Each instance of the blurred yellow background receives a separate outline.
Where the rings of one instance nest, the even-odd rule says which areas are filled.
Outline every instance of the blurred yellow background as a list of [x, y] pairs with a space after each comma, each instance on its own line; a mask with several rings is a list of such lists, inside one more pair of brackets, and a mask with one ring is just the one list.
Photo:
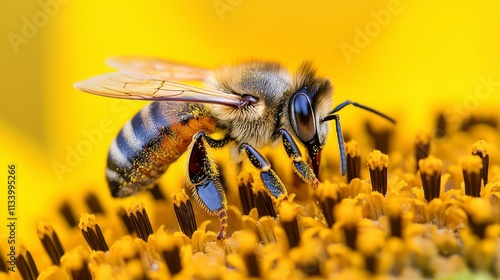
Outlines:
[[[45, 212], [60, 192], [69, 193], [85, 185], [104, 184], [104, 172], [108, 146], [120, 128], [144, 103], [109, 99], [79, 92], [72, 87], [75, 82], [110, 70], [103, 62], [107, 57], [126, 54], [151, 55], [208, 67], [235, 62], [248, 58], [271, 59], [283, 63], [293, 70], [304, 60], [313, 60], [321, 73], [331, 78], [335, 87], [334, 103], [350, 99], [393, 114], [411, 137], [415, 131], [432, 126], [437, 109], [459, 117], [500, 105], [500, 16], [500, 2], [492, 0], [474, 2], [469, 1], [389, 0], [365, 1], [314, 1], [210, 0], [192, 4], [187, 1], [101, 1], [41, 0], [37, 1], [5, 1], [0, 12], [0, 34], [2, 99], [0, 113], [0, 156], [4, 177], [0, 193], [0, 223], [4, 224], [6, 213], [7, 164], [16, 162], [18, 171], [17, 192], [18, 239], [25, 240], [35, 235], [34, 220]], [[341, 113], [345, 130], [356, 125], [365, 113], [350, 107]], [[0, 230], [0, 245], [6, 237], [3, 226]]]

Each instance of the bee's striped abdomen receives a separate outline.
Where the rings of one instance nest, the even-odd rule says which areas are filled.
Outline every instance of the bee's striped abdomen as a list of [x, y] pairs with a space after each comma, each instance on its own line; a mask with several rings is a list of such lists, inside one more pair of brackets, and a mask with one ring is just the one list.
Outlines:
[[145, 107], [128, 122], [124, 126], [113, 141], [110, 148], [108, 156], [106, 175], [111, 192], [114, 197], [128, 196], [141, 190], [146, 186], [151, 184], [163, 174], [171, 163], [175, 161], [188, 147], [192, 140], [192, 136], [200, 130], [211, 134], [216, 128], [216, 121], [202, 105], [192, 103], [174, 102], [154, 102]]

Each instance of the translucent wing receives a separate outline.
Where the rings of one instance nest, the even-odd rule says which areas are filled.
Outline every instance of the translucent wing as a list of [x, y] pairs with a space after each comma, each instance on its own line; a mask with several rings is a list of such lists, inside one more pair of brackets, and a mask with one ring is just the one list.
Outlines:
[[210, 71], [203, 68], [180, 63], [160, 59], [152, 57], [130, 56], [119, 56], [110, 58], [106, 62], [108, 65], [121, 71], [122, 72], [135, 77], [146, 79], [180, 81], [200, 81], [205, 79], [209, 75]]
[[244, 99], [239, 95], [187, 85], [161, 79], [152, 79], [139, 77], [136, 75], [131, 75], [126, 72], [113, 72], [90, 78], [75, 84], [76, 88], [85, 92], [115, 98], [160, 101], [180, 101], [219, 104], [235, 107], [240, 107]]

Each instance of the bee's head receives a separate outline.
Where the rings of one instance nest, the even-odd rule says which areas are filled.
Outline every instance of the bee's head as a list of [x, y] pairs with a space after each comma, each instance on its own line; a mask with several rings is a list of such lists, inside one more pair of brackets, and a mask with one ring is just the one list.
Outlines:
[[310, 63], [304, 63], [299, 69], [294, 81], [294, 85], [288, 105], [288, 110], [290, 125], [296, 136], [307, 149], [315, 175], [318, 176], [321, 154], [328, 132], [328, 124], [321, 120], [328, 115], [332, 102], [332, 86], [329, 80], [325, 78], [317, 77], [314, 69]]

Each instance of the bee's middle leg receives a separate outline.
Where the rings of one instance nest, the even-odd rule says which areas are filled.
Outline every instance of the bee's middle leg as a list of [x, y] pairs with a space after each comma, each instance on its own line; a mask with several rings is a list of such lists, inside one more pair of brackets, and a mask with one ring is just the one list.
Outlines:
[[319, 181], [310, 165], [303, 160], [302, 155], [296, 143], [290, 133], [285, 129], [282, 128], [278, 130], [276, 137], [282, 136], [283, 145], [286, 152], [288, 156], [292, 161], [292, 165], [295, 172], [303, 181], [312, 185], [315, 190], [319, 183]]
[[280, 201], [287, 198], [287, 191], [282, 182], [277, 175], [271, 168], [270, 164], [257, 150], [250, 145], [246, 143], [242, 143], [239, 147], [240, 153], [244, 152], [252, 165], [260, 171], [260, 178], [264, 184], [269, 195], [275, 199], [275, 200]]
[[224, 239], [226, 235], [227, 223], [227, 204], [226, 195], [219, 176], [217, 165], [209, 156], [206, 149], [206, 145], [215, 148], [224, 146], [230, 139], [226, 138], [219, 140], [212, 139], [203, 132], [199, 132], [193, 136], [188, 163], [188, 179], [192, 189], [193, 195], [196, 200], [209, 214], [218, 216], [220, 223], [220, 231], [218, 235], [218, 239]]

